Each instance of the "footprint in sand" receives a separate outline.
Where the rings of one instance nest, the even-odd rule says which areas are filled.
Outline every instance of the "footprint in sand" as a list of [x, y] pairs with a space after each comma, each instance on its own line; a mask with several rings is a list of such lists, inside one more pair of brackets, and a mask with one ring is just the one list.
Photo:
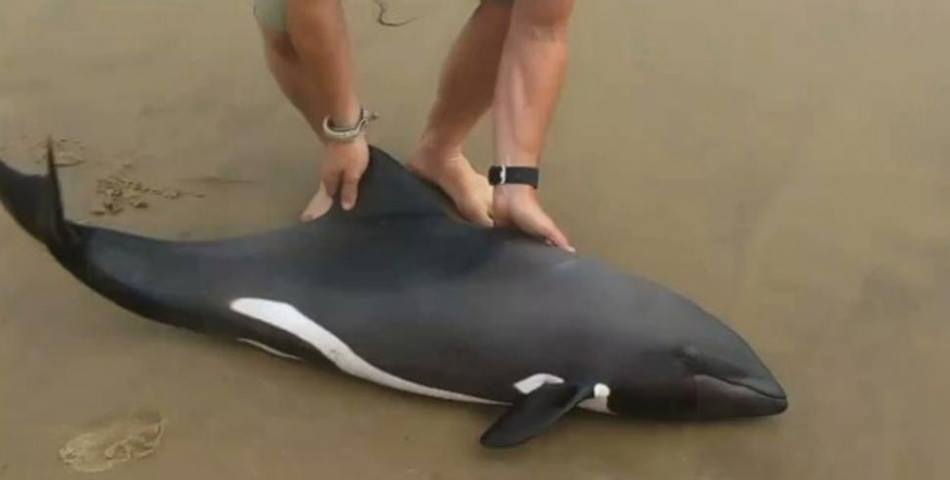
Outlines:
[[71, 439], [60, 449], [59, 454], [62, 461], [74, 469], [83, 472], [91, 473], [104, 471], [126, 462], [153, 454], [160, 443], [164, 430], [165, 421], [158, 412], [144, 411], [95, 423], [90, 430]]

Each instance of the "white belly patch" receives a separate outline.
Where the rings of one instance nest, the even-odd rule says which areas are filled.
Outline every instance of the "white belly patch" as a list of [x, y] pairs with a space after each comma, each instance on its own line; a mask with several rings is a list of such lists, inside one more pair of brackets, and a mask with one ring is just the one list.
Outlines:
[[[364, 360], [339, 338], [303, 314], [293, 306], [286, 303], [262, 299], [248, 298], [240, 298], [231, 303], [231, 310], [259, 320], [288, 333], [311, 345], [318, 350], [341, 370], [354, 376], [388, 387], [412, 393], [449, 400], [482, 403], [497, 404], [498, 402], [421, 385], [395, 376], [376, 367]], [[257, 342], [252, 342], [257, 346], [263, 346]]]

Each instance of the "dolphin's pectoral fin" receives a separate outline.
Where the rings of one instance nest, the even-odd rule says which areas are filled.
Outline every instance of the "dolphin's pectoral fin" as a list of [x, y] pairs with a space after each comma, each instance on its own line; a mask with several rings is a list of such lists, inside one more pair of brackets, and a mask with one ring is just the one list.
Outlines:
[[548, 383], [523, 396], [508, 409], [481, 437], [481, 442], [484, 446], [499, 448], [516, 446], [542, 433], [568, 412], [585, 400], [594, 397], [594, 385], [584, 385], [560, 383]]

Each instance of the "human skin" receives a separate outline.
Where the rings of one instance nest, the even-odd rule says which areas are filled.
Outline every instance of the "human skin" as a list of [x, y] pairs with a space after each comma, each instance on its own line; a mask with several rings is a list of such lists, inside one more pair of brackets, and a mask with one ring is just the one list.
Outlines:
[[[543, 209], [534, 188], [522, 185], [504, 185], [491, 189], [484, 177], [476, 172], [462, 152], [464, 144], [475, 124], [489, 109], [493, 109], [495, 164], [515, 166], [539, 166], [544, 139], [560, 93], [567, 62], [567, 26], [575, 0], [517, 0], [513, 2], [485, 1], [477, 8], [454, 44], [442, 71], [436, 99], [409, 165], [416, 174], [437, 184], [452, 198], [464, 218], [481, 225], [511, 226], [570, 251], [570, 242]], [[268, 64], [282, 90], [319, 135], [325, 116], [335, 125], [353, 126], [359, 119], [361, 105], [354, 87], [351, 49], [340, 0], [287, 0], [287, 32], [263, 31]], [[328, 156], [320, 175], [322, 187], [301, 215], [305, 221], [323, 215], [338, 193], [343, 209], [351, 209], [358, 199], [358, 183], [369, 162], [365, 137], [361, 136], [350, 143], [322, 140]]]

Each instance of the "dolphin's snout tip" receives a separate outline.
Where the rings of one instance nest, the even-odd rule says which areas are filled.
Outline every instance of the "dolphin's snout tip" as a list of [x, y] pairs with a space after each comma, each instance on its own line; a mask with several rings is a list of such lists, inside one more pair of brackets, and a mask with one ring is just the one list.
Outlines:
[[774, 406], [774, 410], [772, 414], [778, 414], [782, 413], [786, 411], [788, 407], [788, 402], [787, 398], [782, 398], [778, 399], [774, 399], [775, 404]]
[[697, 392], [697, 415], [701, 418], [728, 418], [733, 417], [778, 415], [788, 409], [788, 401], [785, 392], [777, 382], [771, 381], [766, 385], [759, 385], [759, 381], [749, 385], [727, 381], [706, 375], [700, 375], [695, 377]]

